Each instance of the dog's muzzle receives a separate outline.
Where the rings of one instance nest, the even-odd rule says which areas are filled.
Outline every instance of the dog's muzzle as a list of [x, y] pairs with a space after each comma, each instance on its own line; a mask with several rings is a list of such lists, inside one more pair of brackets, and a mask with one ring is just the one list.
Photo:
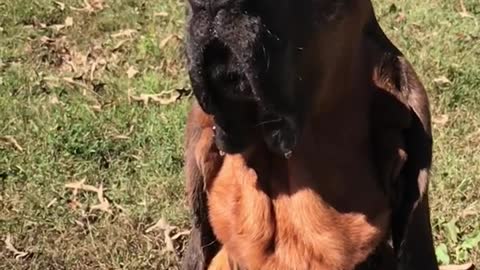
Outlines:
[[187, 28], [187, 55], [189, 74], [195, 97], [204, 111], [214, 116], [216, 124], [216, 144], [219, 149], [228, 153], [237, 153], [243, 151], [256, 137], [260, 128], [267, 144], [275, 152], [288, 156], [296, 143], [296, 130], [291, 101], [283, 95], [289, 91], [284, 90], [289, 84], [281, 60], [287, 45], [279, 38], [270, 32], [259, 17], [242, 10], [242, 1], [215, 1], [211, 1], [191, 0]]

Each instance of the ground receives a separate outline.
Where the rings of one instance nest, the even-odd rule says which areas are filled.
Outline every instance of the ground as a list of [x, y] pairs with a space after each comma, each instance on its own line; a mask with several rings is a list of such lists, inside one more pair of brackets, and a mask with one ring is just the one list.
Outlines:
[[[178, 261], [188, 229], [188, 220], [183, 191], [183, 134], [186, 112], [191, 101], [184, 65], [183, 48], [184, 2], [177, 0], [0, 0], [0, 148], [0, 269], [177, 269]], [[375, 4], [380, 22], [388, 34], [413, 64], [426, 86], [432, 103], [435, 147], [431, 192], [432, 217], [438, 257], [442, 264], [473, 262], [480, 263], [480, 64], [480, 2], [476, 0], [455, 1], [425, 0], [376, 0]]]

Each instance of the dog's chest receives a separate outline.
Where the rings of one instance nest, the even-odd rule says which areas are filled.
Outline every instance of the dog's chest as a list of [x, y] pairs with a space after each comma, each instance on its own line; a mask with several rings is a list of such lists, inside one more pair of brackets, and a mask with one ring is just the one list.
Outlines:
[[[262, 179], [263, 174], [254, 170], [247, 165], [241, 156], [227, 156], [223, 166], [209, 188], [209, 214], [214, 232], [229, 256], [247, 269], [305, 269], [320, 270], [353, 269], [355, 265], [365, 260], [368, 256], [383, 239], [388, 226], [389, 214], [384, 197], [371, 181], [365, 180], [360, 169], [356, 175], [358, 183], [349, 187], [342, 173], [331, 174], [327, 171], [323, 176], [338, 178], [338, 191], [333, 184], [326, 184], [332, 179], [322, 179], [321, 174], [314, 180], [305, 168], [295, 168], [294, 164], [269, 175], [267, 179]], [[270, 183], [270, 188], [265, 188], [265, 181]], [[293, 176], [298, 181], [290, 181]]]

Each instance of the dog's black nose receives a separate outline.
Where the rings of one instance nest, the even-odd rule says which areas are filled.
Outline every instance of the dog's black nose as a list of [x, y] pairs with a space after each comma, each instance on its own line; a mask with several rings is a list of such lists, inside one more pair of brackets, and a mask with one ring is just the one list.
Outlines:
[[199, 10], [205, 10], [213, 16], [215, 16], [219, 11], [224, 9], [231, 10], [238, 9], [242, 6], [245, 1], [246, 0], [189, 0], [191, 6], [194, 11]]

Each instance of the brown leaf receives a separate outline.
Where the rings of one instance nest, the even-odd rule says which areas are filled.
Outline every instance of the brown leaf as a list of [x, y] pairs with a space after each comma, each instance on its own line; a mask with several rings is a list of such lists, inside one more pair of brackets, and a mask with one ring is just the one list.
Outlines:
[[136, 76], [139, 72], [135, 67], [131, 66], [130, 66], [127, 71], [127, 77], [130, 79]]
[[475, 268], [474, 264], [472, 263], [466, 263], [468, 264], [458, 265], [454, 265], [440, 266], [440, 270], [474, 270]]
[[125, 29], [111, 35], [112, 38], [128, 37], [130, 38], [139, 31], [135, 30], [136, 29]]
[[444, 115], [439, 115], [435, 116], [432, 118], [432, 122], [436, 125], [441, 126], [439, 127], [445, 126], [448, 122], [449, 120], [449, 116], [446, 114], [442, 114]]
[[0, 138], [0, 142], [3, 142], [9, 144], [14, 147], [17, 151], [21, 152], [25, 151], [24, 150], [13, 136], [1, 136]]
[[138, 96], [130, 95], [131, 94], [128, 95], [129, 101], [129, 102], [134, 101], [141, 102], [146, 106], [150, 103], [152, 103], [162, 105], [167, 105], [175, 102], [180, 99], [182, 95], [180, 91], [175, 90], [173, 91], [167, 91], [157, 94], [142, 94]]
[[73, 19], [72, 17], [68, 17], [66, 18], [64, 23], [65, 27], [69, 27], [73, 26]]
[[185, 236], [190, 235], [191, 231], [192, 230], [186, 230], [179, 232], [170, 238], [173, 240], [176, 240], [182, 236]]
[[155, 15], [153, 16], [158, 17], [167, 17], [170, 15], [166, 12], [157, 12], [153, 14]]
[[177, 35], [175, 34], [171, 34], [169, 35], [163, 39], [160, 43], [159, 48], [162, 49], [172, 40], [174, 39], [181, 40], [181, 38]]
[[102, 185], [101, 184], [97, 191], [97, 196], [100, 203], [91, 207], [92, 210], [98, 210], [112, 214], [112, 210], [110, 208], [110, 204], [107, 199], [104, 198], [103, 193], [104, 190]]
[[165, 230], [175, 229], [174, 228], [174, 227], [168, 224], [166, 220], [163, 218], [161, 218], [152, 226], [146, 229], [145, 233], [149, 233], [153, 231], [160, 230], [164, 231]]
[[433, 82], [438, 85], [441, 86], [445, 86], [450, 85], [453, 83], [445, 76], [441, 76], [439, 77], [434, 79]]
[[65, 8], [65, 4], [61, 2], [57, 1], [53, 2], [56, 4], [54, 5], [57, 5], [62, 12]]
[[164, 218], [161, 218], [156, 224], [148, 228], [145, 232], [148, 233], [153, 232], [151, 231], [159, 230], [163, 231], [164, 237], [165, 247], [162, 252], [175, 252], [174, 243], [173, 245], [173, 240], [170, 236], [171, 232], [177, 227], [169, 225]]
[[4, 241], [7, 250], [11, 251], [14, 255], [16, 260], [18, 260], [25, 257], [29, 254], [28, 252], [20, 251], [14, 247], [10, 234], [7, 234], [6, 238]]
[[52, 206], [57, 203], [57, 198], [55, 198], [48, 203], [46, 208], [50, 208]]
[[461, 11], [459, 13], [461, 17], [475, 18], [472, 14], [468, 12], [466, 8], [463, 0], [459, 0], [460, 2], [460, 7]]
[[156, 103], [158, 103], [162, 105], [167, 105], [173, 103], [179, 99], [181, 95], [178, 91], [170, 91], [166, 92], [163, 92], [157, 95], [155, 95], [151, 96], [151, 100]]
[[99, 189], [93, 186], [85, 184], [86, 180], [86, 178], [85, 178], [80, 181], [69, 183], [65, 184], [65, 188], [69, 189], [73, 189], [73, 190], [78, 192], [80, 190], [97, 193], [99, 192]]
[[127, 40], [120, 40], [117, 44], [113, 46], [112, 51], [114, 52], [118, 50], [127, 42], [129, 41]]
[[104, 0], [84, 0], [84, 6], [80, 8], [72, 7], [69, 8], [75, 11], [79, 11], [83, 12], [92, 13], [100, 11], [104, 9], [105, 9], [106, 5], [104, 4]]
[[78, 209], [82, 207], [82, 204], [76, 200], [73, 200], [71, 201], [67, 204], [70, 209], [74, 210]]

